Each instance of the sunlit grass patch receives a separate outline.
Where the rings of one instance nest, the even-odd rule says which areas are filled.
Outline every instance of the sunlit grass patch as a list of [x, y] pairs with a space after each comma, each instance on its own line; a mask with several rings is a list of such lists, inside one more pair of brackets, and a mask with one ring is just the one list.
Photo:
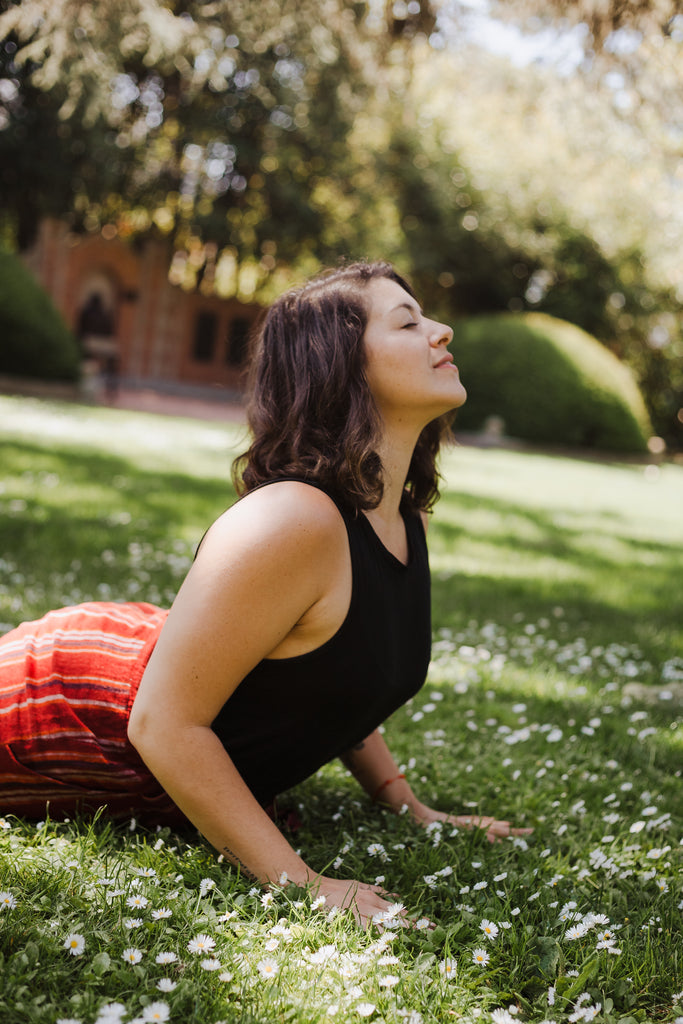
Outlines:
[[[445, 493], [429, 527], [434, 586], [434, 648], [428, 683], [385, 727], [390, 745], [421, 798], [447, 810], [489, 813], [535, 827], [534, 835], [490, 846], [481, 834], [435, 826], [425, 831], [370, 804], [338, 762], [284, 797], [303, 821], [291, 840], [312, 866], [345, 877], [379, 881], [407, 906], [418, 926], [404, 931], [391, 920], [366, 934], [301, 891], [265, 892], [240, 876], [192, 832], [147, 831], [138, 823], [0, 821], [0, 1018], [4, 1024], [170, 1020], [186, 1024], [281, 1021], [322, 1024], [539, 1021], [672, 1022], [683, 1016], [683, 830], [681, 702], [675, 688], [683, 683], [682, 468], [592, 463], [530, 454], [462, 449], [447, 455]], [[240, 432], [221, 425], [0, 398], [0, 620], [9, 625], [59, 604], [92, 598], [172, 601], [204, 529], [234, 498], [227, 474]], [[645, 705], [630, 694], [634, 682], [649, 687], [654, 699]]]

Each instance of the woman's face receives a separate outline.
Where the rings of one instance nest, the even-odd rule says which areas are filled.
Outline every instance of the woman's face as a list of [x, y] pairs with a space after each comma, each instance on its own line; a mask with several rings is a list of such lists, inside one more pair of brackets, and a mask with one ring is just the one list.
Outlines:
[[367, 286], [368, 321], [364, 336], [366, 360], [366, 378], [383, 419], [387, 422], [420, 421], [420, 428], [439, 416], [463, 404], [466, 398], [466, 391], [460, 381], [458, 370], [447, 347], [453, 336], [451, 328], [425, 317], [417, 302], [396, 282], [388, 278], [374, 278]]

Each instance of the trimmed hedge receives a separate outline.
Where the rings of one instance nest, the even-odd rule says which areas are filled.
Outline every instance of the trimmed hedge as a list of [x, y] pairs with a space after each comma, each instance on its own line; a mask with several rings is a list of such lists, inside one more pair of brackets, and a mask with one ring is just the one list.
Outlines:
[[76, 381], [80, 374], [80, 356], [77, 341], [64, 322], [49, 298], [17, 256], [0, 249], [0, 373], [9, 375], [47, 380]]
[[486, 315], [463, 320], [455, 325], [454, 354], [469, 399], [457, 414], [456, 429], [481, 431], [489, 416], [501, 416], [508, 436], [536, 442], [631, 452], [645, 452], [652, 431], [644, 401], [630, 370], [611, 352], [579, 327], [546, 314], [532, 313]]

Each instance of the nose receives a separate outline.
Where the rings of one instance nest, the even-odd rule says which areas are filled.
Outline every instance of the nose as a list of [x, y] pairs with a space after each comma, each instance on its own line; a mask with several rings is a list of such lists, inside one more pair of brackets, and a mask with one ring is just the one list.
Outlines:
[[435, 348], [442, 344], [449, 345], [453, 338], [453, 331], [450, 326], [434, 321], [430, 321], [430, 345]]

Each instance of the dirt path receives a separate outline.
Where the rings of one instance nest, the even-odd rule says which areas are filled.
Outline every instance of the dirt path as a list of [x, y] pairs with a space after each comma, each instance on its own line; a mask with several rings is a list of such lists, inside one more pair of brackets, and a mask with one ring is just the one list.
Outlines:
[[101, 404], [116, 408], [174, 416], [182, 416], [196, 419], [242, 423], [246, 421], [244, 405], [234, 398], [229, 400], [218, 396], [214, 399], [206, 399], [167, 394], [145, 389], [121, 389], [111, 401], [104, 400]]

